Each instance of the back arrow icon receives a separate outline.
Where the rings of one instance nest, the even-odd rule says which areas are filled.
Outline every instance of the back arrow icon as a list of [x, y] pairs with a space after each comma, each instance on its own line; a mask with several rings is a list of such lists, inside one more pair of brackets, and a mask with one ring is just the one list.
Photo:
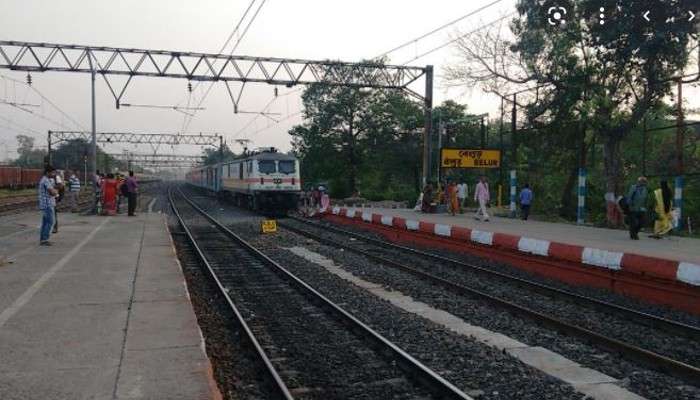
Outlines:
[[651, 11], [647, 11], [643, 14], [643, 18], [647, 21], [649, 22], [650, 20], [648, 17], [648, 16], [650, 12]]
[[695, 18], [695, 14], [691, 11], [688, 11], [688, 12], [691, 16], [688, 21], [690, 22], [691, 21]]

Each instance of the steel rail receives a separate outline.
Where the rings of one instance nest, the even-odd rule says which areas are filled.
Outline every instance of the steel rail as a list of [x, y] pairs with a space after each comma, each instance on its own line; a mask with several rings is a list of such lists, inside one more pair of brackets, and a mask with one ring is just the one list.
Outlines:
[[[288, 400], [294, 399], [286, 385], [283, 381], [255, 336], [214, 271], [206, 256], [201, 249], [180, 214], [175, 202], [172, 190], [169, 190], [168, 195], [170, 205], [177, 219], [179, 224], [183, 229], [188, 240], [194, 248], [197, 255], [200, 260], [205, 266], [210, 276], [215, 283], [220, 293], [224, 298], [235, 315], [238, 322], [244, 331], [246, 336], [254, 348], [255, 351], [264, 365], [267, 372], [274, 383], [275, 388], [281, 398]], [[188, 200], [183, 195], [183, 199]]]
[[450, 258], [408, 247], [384, 241], [335, 227], [319, 225], [300, 218], [290, 216], [290, 219], [312, 226], [342, 234], [382, 247], [399, 250], [441, 262], [446, 262], [456, 266], [468, 269], [481, 274], [495, 277], [515, 283], [519, 286], [534, 290], [542, 294], [553, 295], [570, 299], [577, 303], [585, 303], [601, 311], [623, 314], [638, 322], [676, 334], [700, 341], [700, 328], [615, 304], [571, 292], [533, 281]]
[[352, 329], [371, 340], [378, 348], [393, 355], [398, 364], [403, 370], [412, 375], [442, 398], [449, 399], [473, 400], [469, 396], [393, 343], [330, 300], [308, 284], [296, 276], [256, 248], [206, 212], [181, 192], [183, 199], [221, 231], [232, 239], [286, 280], [298, 288], [300, 292], [331, 311]]
[[696, 367], [650, 351], [566, 322], [556, 318], [492, 295], [485, 292], [458, 284], [437, 276], [408, 266], [401, 263], [378, 256], [352, 246], [329, 239], [284, 223], [279, 223], [283, 228], [319, 242], [335, 247], [346, 249], [375, 261], [404, 271], [426, 280], [461, 295], [467, 295], [483, 299], [518, 316], [525, 316], [539, 323], [543, 323], [551, 328], [562, 331], [593, 342], [614, 352], [620, 352], [628, 358], [644, 364], [653, 369], [659, 370], [694, 385], [700, 382], [700, 368]]
[[[12, 202], [0, 203], [0, 214], [2, 214], [14, 211], [29, 209], [31, 209], [37, 206], [37, 202], [36, 195], [31, 196], [27, 196], [27, 200], [20, 200]], [[92, 199], [82, 196], [79, 200], [77, 205], [80, 207], [90, 204], [92, 204]], [[60, 210], [65, 210], [68, 206], [64, 203], [59, 203], [56, 207]]]

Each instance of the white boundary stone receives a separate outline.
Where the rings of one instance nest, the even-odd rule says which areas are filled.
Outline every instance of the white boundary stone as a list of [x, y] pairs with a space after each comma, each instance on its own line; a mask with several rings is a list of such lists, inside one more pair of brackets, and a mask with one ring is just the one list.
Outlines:
[[393, 216], [391, 216], [383, 215], [381, 218], [381, 223], [384, 224], [382, 225], [393, 226]]
[[623, 253], [585, 247], [583, 251], [582, 256], [582, 263], [586, 264], [593, 265], [615, 270], [620, 270]]
[[492, 232], [476, 230], [472, 230], [471, 233], [471, 241], [476, 242], [482, 244], [489, 245], [489, 246], [493, 244], [493, 237], [494, 233]]
[[452, 227], [449, 225], [439, 224], [435, 224], [434, 228], [434, 232], [436, 235], [450, 237], [451, 235], [451, 231]]
[[518, 243], [518, 250], [522, 252], [534, 254], [543, 256], [547, 256], [549, 251], [550, 241], [530, 238], [525, 237], [521, 237]]
[[414, 220], [406, 220], [406, 226], [408, 230], [412, 230], [417, 231], [419, 228], [419, 222]]
[[677, 271], [677, 280], [696, 286], [700, 286], [700, 265], [685, 262], [681, 262], [678, 266]]

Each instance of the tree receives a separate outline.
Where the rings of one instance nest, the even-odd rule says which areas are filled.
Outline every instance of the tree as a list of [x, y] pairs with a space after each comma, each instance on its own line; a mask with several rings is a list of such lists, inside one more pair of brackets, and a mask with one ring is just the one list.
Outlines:
[[[61, 142], [53, 152], [51, 156], [53, 166], [62, 169], [83, 171], [85, 167], [85, 162], [90, 152], [90, 143], [82, 139], [76, 139], [63, 142]], [[102, 150], [98, 147], [98, 154], [103, 154]]]
[[212, 165], [220, 162], [234, 159], [236, 156], [234, 152], [229, 148], [227, 144], [223, 144], [223, 149], [213, 148], [203, 148], [204, 161], [204, 165]]
[[[621, 191], [621, 144], [650, 109], [657, 107], [664, 97], [670, 93], [673, 78], [681, 74], [688, 62], [693, 34], [693, 24], [687, 22], [687, 10], [691, 9], [691, 0], [644, 1], [634, 6], [620, 2], [606, 2], [605, 25], [600, 24], [598, 15], [601, 1], [583, 0], [566, 3], [568, 19], [564, 26], [550, 26], [547, 11], [549, 3], [536, 0], [519, 0], [517, 7], [520, 16], [510, 24], [513, 42], [497, 29], [459, 40], [457, 45], [462, 57], [462, 63], [451, 67], [447, 77], [454, 83], [478, 84], [487, 91], [503, 95], [515, 87], [525, 85], [538, 86], [537, 92], [519, 104], [525, 109], [527, 122], [544, 121], [554, 124], [576, 123], [585, 147], [587, 129], [603, 143], [606, 199], [609, 211], [613, 211], [615, 194]], [[655, 18], [650, 22], [645, 21], [640, 10], [650, 10], [650, 15], [676, 18], [674, 23], [667, 23], [664, 18]], [[608, 212], [608, 223], [615, 224], [613, 213]]]
[[[328, 181], [335, 196], [344, 197], [360, 191], [378, 197], [383, 197], [394, 183], [413, 193], [419, 180], [416, 175], [415, 184], [410, 176], [406, 187], [401, 176], [407, 171], [418, 172], [420, 165], [419, 136], [415, 128], [422, 122], [421, 108], [398, 91], [311, 84], [302, 95], [305, 123], [291, 129], [294, 151], [302, 161], [302, 177], [305, 182]], [[360, 73], [349, 67], [347, 74]], [[387, 175], [395, 172], [394, 176]]]
[[34, 149], [34, 145], [35, 139], [32, 137], [24, 135], [17, 135], [16, 138], [18, 145], [17, 152], [19, 155], [18, 159], [13, 163], [17, 166], [25, 168], [43, 168], [46, 155], [46, 151], [38, 149]]

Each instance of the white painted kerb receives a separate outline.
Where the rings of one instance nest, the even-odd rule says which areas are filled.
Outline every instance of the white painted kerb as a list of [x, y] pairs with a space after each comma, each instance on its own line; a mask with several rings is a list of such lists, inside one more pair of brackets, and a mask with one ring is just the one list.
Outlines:
[[700, 265], [685, 262], [681, 262], [678, 266], [677, 273], [677, 280], [693, 285], [700, 286]]

